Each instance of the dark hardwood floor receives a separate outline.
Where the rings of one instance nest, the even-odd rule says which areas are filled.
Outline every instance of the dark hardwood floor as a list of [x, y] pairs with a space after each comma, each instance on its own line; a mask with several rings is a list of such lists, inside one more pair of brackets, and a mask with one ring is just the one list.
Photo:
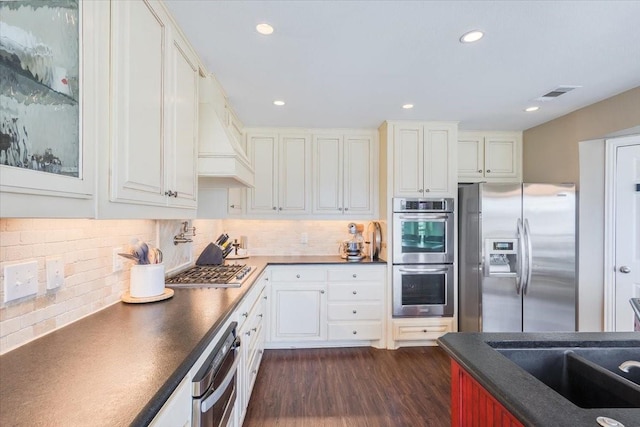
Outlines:
[[419, 347], [384, 350], [363, 347], [359, 348], [271, 350], [265, 351], [243, 426], [247, 427], [264, 426], [309, 427], [358, 426], [436, 426], [441, 427], [450, 425], [450, 364], [448, 356], [438, 347]]

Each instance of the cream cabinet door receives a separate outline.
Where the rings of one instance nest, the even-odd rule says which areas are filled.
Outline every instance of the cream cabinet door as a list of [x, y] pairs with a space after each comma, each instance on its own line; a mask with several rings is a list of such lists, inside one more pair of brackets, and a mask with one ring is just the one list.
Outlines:
[[344, 136], [344, 143], [343, 192], [343, 201], [344, 213], [350, 215], [368, 215], [373, 213], [374, 189], [374, 169], [375, 149], [373, 136], [356, 136]]
[[248, 198], [248, 209], [249, 213], [272, 214], [276, 213], [278, 208], [277, 185], [278, 176], [277, 172], [278, 168], [278, 138], [277, 134], [267, 135], [268, 134], [254, 135], [248, 135], [248, 154], [255, 173], [254, 188], [247, 190]]
[[321, 341], [326, 340], [326, 283], [305, 283], [298, 285], [277, 283], [273, 282], [271, 290], [272, 294], [272, 303], [270, 315], [271, 319], [271, 342], [294, 341]]
[[167, 188], [173, 192], [174, 196], [168, 198], [169, 205], [182, 207], [195, 208], [197, 197], [197, 176], [198, 122], [198, 86], [199, 72], [196, 57], [184, 40], [175, 31], [171, 31], [172, 37], [169, 50], [168, 91], [172, 100], [169, 104], [167, 122], [168, 134], [166, 151], [172, 155], [167, 157], [165, 166], [167, 173]]
[[279, 144], [278, 209], [278, 213], [295, 214], [304, 214], [310, 212], [310, 168], [310, 161], [311, 157], [310, 150], [310, 138], [305, 135], [280, 135]]
[[489, 135], [485, 137], [484, 151], [485, 177], [504, 178], [516, 178], [518, 174], [517, 165], [518, 167], [517, 157], [519, 152], [517, 138], [506, 136], [493, 136]]
[[373, 211], [373, 188], [374, 180], [373, 176], [374, 140], [372, 136], [366, 135], [313, 135], [313, 213], [320, 214], [370, 215]]
[[414, 126], [394, 125], [394, 195], [397, 197], [421, 197], [424, 193], [423, 166], [424, 165], [423, 154], [424, 147], [423, 142], [423, 127], [419, 125]]
[[238, 187], [228, 188], [228, 202], [227, 211], [229, 215], [239, 215], [243, 213], [243, 209], [245, 193], [245, 189]]
[[112, 63], [112, 116], [113, 120], [111, 200], [156, 205], [166, 205], [164, 163], [166, 154], [163, 130], [165, 122], [164, 99], [166, 95], [164, 83], [166, 65], [167, 27], [168, 17], [158, 3], [149, 1], [123, 2], [111, 2]]
[[324, 136], [314, 135], [313, 140], [313, 175], [314, 195], [313, 212], [319, 214], [340, 214], [344, 213], [343, 194], [343, 137], [338, 135], [334, 136]]
[[456, 147], [455, 143], [456, 139], [453, 135], [455, 132], [455, 128], [442, 125], [431, 125], [424, 128], [423, 170], [424, 178], [424, 197], [454, 196], [457, 192], [456, 169], [455, 171], [456, 159]]
[[484, 137], [480, 134], [460, 134], [458, 141], [458, 176], [462, 182], [465, 178], [472, 178], [476, 179], [484, 177]]

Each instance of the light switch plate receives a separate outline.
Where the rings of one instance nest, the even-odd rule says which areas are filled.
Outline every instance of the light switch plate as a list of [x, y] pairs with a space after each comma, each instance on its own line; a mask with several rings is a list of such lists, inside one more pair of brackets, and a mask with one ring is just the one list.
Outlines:
[[37, 294], [38, 285], [37, 268], [37, 261], [33, 261], [24, 263], [4, 266], [4, 303], [28, 296]]
[[55, 289], [63, 285], [64, 281], [64, 264], [61, 258], [57, 257], [55, 258], [50, 258], [46, 260], [46, 265], [47, 287], [48, 290]]
[[118, 272], [123, 270], [124, 264], [124, 258], [118, 254], [123, 252], [123, 248], [122, 247], [118, 247], [113, 249], [112, 254], [113, 258], [112, 271], [114, 272]]

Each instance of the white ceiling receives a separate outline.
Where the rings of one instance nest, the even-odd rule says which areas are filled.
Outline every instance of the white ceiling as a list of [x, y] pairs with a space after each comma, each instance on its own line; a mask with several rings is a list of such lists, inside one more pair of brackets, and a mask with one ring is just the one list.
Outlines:
[[[167, 5], [209, 71], [215, 75], [223, 87], [232, 106], [245, 126], [346, 127], [376, 128], [385, 120], [458, 120], [460, 129], [479, 129], [524, 130], [640, 85], [640, 1], [236, 1], [167, 0]], [[536, 98], [562, 85], [583, 86], [550, 102], [533, 102]], [[472, 29], [482, 29], [486, 36], [475, 44], [461, 44], [458, 37]], [[263, 22], [271, 23], [276, 31], [270, 36], [259, 35], [254, 26]], [[533, 113], [522, 112], [528, 105], [540, 105], [540, 110]], [[276, 99], [286, 100], [286, 106], [276, 107], [271, 103]], [[415, 104], [414, 110], [402, 110], [404, 103]]]

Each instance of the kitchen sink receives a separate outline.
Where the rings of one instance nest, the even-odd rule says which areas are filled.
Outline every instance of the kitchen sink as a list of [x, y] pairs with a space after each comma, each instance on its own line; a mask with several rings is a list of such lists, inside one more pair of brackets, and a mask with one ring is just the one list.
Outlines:
[[627, 373], [617, 368], [623, 361], [640, 359], [640, 347], [553, 347], [549, 348], [500, 346], [501, 343], [489, 343], [495, 350], [515, 363], [533, 376], [576, 405], [583, 408], [640, 408], [640, 368], [633, 368]]

